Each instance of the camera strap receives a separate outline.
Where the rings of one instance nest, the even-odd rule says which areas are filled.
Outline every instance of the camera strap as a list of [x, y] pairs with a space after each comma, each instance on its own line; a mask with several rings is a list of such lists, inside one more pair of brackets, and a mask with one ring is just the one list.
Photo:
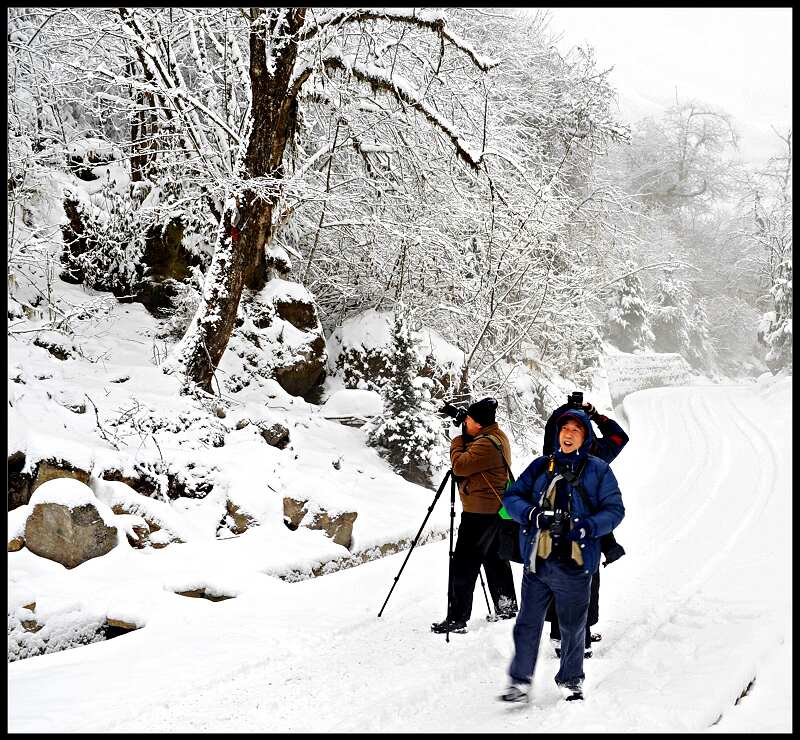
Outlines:
[[[579, 495], [585, 508], [592, 514], [596, 513], [590, 503], [587, 497], [580, 479], [588, 461], [585, 457], [579, 465], [575, 472], [564, 468], [558, 471], [563, 478]], [[554, 462], [554, 455], [550, 457]], [[554, 468], [554, 465], [548, 469]]]

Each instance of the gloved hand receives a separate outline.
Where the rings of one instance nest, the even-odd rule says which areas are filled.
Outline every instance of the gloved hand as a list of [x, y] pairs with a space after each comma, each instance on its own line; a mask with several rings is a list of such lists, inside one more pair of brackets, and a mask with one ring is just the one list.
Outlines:
[[580, 541], [592, 535], [592, 524], [587, 520], [582, 519], [576, 522], [575, 521], [573, 528], [568, 532], [567, 537], [570, 541]]
[[594, 419], [598, 414], [597, 410], [592, 404], [588, 402], [584, 402], [583, 407], [590, 419]]
[[529, 523], [533, 524], [538, 526], [537, 519], [542, 510], [538, 505], [533, 505], [529, 511], [528, 515], [528, 519]]
[[540, 509], [533, 519], [540, 530], [550, 530], [555, 520], [554, 510], [550, 509], [546, 510]]

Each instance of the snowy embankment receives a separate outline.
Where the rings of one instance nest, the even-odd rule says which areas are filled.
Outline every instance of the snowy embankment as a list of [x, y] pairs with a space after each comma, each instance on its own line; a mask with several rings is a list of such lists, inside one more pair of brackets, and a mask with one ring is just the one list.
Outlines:
[[[239, 561], [239, 572], [218, 574], [237, 583], [238, 598], [216, 603], [167, 593], [188, 579], [187, 562], [159, 558], [159, 569], [139, 576], [162, 582], [161, 596], [147, 592], [154, 604], [145, 628], [110, 641], [15, 662], [9, 666], [9, 731], [161, 732], [398, 731], [503, 732], [784, 731], [791, 730], [791, 470], [791, 378], [781, 378], [747, 386], [701, 386], [644, 390], [624, 399], [632, 440], [615, 465], [628, 513], [617, 533], [628, 554], [604, 572], [599, 625], [603, 638], [586, 664], [586, 701], [579, 705], [563, 703], [552, 680], [558, 665], [544, 644], [529, 706], [506, 707], [496, 701], [512, 651], [511, 622], [485, 623], [483, 596], [478, 585], [469, 634], [444, 639], [429, 632], [429, 622], [444, 617], [447, 579], [447, 540], [415, 548], [380, 619], [376, 616], [407, 553], [399, 554], [315, 579], [290, 584], [259, 572], [259, 543], [254, 537], [216, 544], [251, 548]], [[65, 591], [101, 584], [102, 557], [57, 576]], [[124, 574], [112, 590], [105, 582], [102, 599], [137, 593]], [[203, 550], [189, 543], [158, 552], [176, 555], [189, 547], [198, 559]], [[446, 516], [449, 503], [443, 495], [434, 513]], [[410, 505], [421, 522], [425, 509], [417, 498]], [[33, 557], [23, 551], [9, 557], [26, 558], [25, 567], [34, 568]], [[747, 695], [734, 703], [754, 678]]]

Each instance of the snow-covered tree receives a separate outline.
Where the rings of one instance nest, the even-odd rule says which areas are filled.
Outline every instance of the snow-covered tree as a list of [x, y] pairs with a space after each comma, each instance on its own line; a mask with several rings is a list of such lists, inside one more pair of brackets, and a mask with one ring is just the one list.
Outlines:
[[652, 328], [655, 339], [654, 349], [659, 352], [687, 354], [689, 346], [689, 319], [688, 315], [691, 298], [691, 292], [685, 282], [674, 276], [675, 268], [669, 267], [664, 270], [663, 276], [656, 285], [656, 302], [653, 315]]
[[632, 352], [638, 350], [648, 350], [652, 348], [655, 338], [650, 328], [648, 306], [641, 281], [638, 276], [636, 264], [629, 261], [624, 266], [625, 274], [615, 283], [610, 306], [607, 313], [605, 329], [607, 339], [624, 352]]
[[432, 474], [443, 461], [442, 453], [446, 442], [443, 436], [442, 423], [434, 414], [429, 398], [424, 389], [424, 379], [418, 377], [418, 362], [412, 339], [408, 312], [401, 302], [395, 309], [392, 331], [392, 350], [389, 368], [390, 376], [383, 388], [384, 410], [382, 418], [369, 432], [368, 443], [381, 449], [382, 453], [397, 472], [409, 480], [425, 485], [430, 484]]
[[738, 135], [729, 114], [704, 101], [678, 101], [659, 118], [644, 118], [634, 129], [631, 148], [626, 152], [628, 158], [631, 190], [640, 194], [645, 201], [669, 212], [679, 212], [686, 209], [697, 212], [708, 208], [715, 200], [728, 194], [733, 184], [732, 177], [733, 167], [727, 152], [738, 147]]
[[771, 158], [763, 170], [756, 173], [749, 187], [748, 195], [752, 203], [752, 224], [746, 232], [755, 244], [756, 250], [755, 260], [759, 269], [762, 286], [766, 288], [765, 303], [768, 307], [761, 320], [758, 333], [759, 339], [767, 348], [766, 362], [773, 372], [792, 365], [793, 264], [792, 133], [790, 129], [785, 136], [779, 136], [784, 146], [784, 152], [779, 156]]
[[770, 293], [775, 305], [774, 310], [766, 313], [762, 319], [762, 324], [759, 329], [759, 338], [767, 346], [766, 362], [771, 371], [776, 372], [784, 368], [792, 369], [792, 342], [793, 338], [792, 325], [793, 303], [793, 266], [791, 252], [778, 267]]

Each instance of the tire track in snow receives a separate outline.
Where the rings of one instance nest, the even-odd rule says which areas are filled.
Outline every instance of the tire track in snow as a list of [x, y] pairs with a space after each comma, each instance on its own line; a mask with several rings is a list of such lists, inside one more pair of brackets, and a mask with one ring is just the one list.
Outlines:
[[[699, 396], [706, 415], [702, 416], [693, 411], [693, 419], [707, 418], [718, 419], [725, 428], [735, 427], [740, 439], [757, 448], [756, 460], [769, 461], [768, 465], [745, 465], [748, 475], [743, 488], [768, 491], [765, 497], [746, 496], [747, 508], [743, 511], [729, 502], [722, 508], [727, 518], [733, 517], [737, 520], [728, 527], [726, 517], [718, 517], [714, 524], [715, 530], [728, 532], [725, 540], [694, 574], [641, 619], [625, 631], [608, 652], [608, 656], [637, 655], [666, 625], [679, 619], [683, 613], [690, 618], [697, 615], [689, 602], [709, 580], [731, 551], [742, 543], [742, 537], [762, 514], [774, 490], [778, 460], [774, 449], [758, 423], [750, 423], [746, 428], [741, 419], [748, 419], [748, 415], [739, 413], [740, 408], [732, 409], [730, 404], [712, 406], [705, 396]], [[715, 494], [709, 497], [685, 526], [658, 551], [678, 550], [694, 540], [688, 536], [693, 528], [704, 525], [703, 514], [707, 515], [713, 502], [720, 499], [720, 492], [728, 490], [728, 481], [723, 477], [711, 478]], [[733, 459], [733, 445], [729, 444], [723, 448], [723, 464], [711, 468], [730, 475], [742, 489], [742, 482], [738, 475], [741, 463], [735, 470], [728, 465]], [[599, 689], [630, 669], [631, 660], [619, 664], [593, 684], [594, 688]], [[756, 478], [750, 486], [746, 484], [753, 472]], [[690, 405], [697, 399], [697, 393], [689, 397]], [[746, 396], [739, 405], [747, 403]]]
[[[681, 500], [683, 493], [696, 478], [698, 473], [703, 467], [701, 460], [706, 459], [709, 450], [706, 438], [694, 424], [682, 425], [680, 416], [669, 412], [671, 391], [664, 389], [654, 396], [654, 406], [658, 402], [658, 413], [648, 413], [647, 419], [655, 418], [662, 422], [662, 427], [652, 432], [649, 438], [658, 440], [659, 446], [655, 452], [649, 452], [649, 458], [664, 461], [675, 458], [675, 446], [669, 444], [667, 440], [680, 440], [682, 446], [681, 451], [685, 459], [689, 461], [689, 465], [683, 467], [682, 477], [676, 480], [669, 488], [671, 495], [661, 499], [652, 510], [648, 509], [649, 518], [658, 523], [664, 511], [672, 511]], [[663, 483], [663, 472], [658, 479], [658, 484]], [[668, 466], [665, 470], [669, 476], [673, 471]], [[683, 453], [684, 442], [688, 443]]]

